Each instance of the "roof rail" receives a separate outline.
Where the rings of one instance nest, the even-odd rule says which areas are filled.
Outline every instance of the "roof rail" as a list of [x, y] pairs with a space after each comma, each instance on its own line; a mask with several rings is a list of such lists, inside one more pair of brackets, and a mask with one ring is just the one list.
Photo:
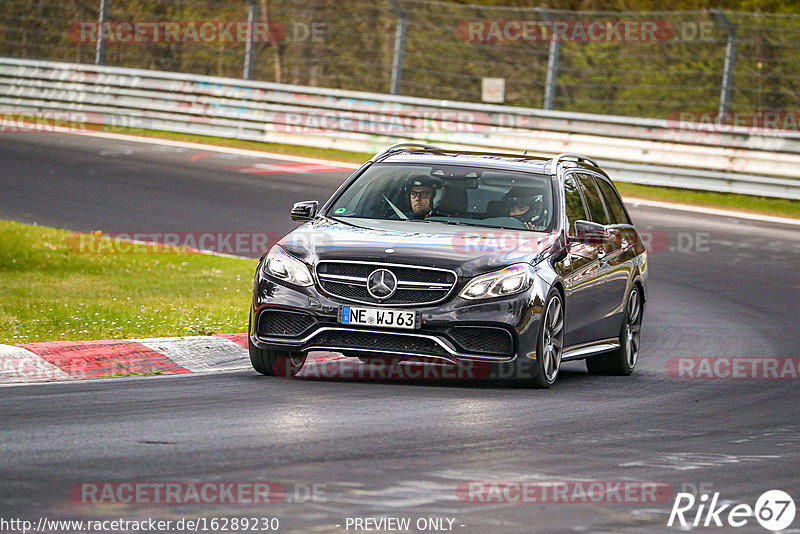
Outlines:
[[555, 174], [559, 163], [562, 161], [574, 161], [578, 163], [588, 163], [596, 167], [600, 167], [595, 160], [588, 157], [576, 154], [566, 153], [562, 153], [554, 157], [548, 162], [546, 166], [552, 166], [550, 170], [552, 174]]
[[440, 148], [435, 146], [421, 143], [407, 142], [400, 142], [392, 145], [372, 157], [370, 161], [375, 161], [384, 156], [386, 156], [393, 152], [408, 149], [426, 149], [441, 150]]

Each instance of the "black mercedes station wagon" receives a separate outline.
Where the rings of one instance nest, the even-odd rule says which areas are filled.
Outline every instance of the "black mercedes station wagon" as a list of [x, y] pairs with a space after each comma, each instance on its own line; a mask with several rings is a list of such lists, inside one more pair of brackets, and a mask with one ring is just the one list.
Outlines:
[[295, 203], [290, 217], [306, 223], [287, 235], [261, 258], [255, 276], [249, 328], [249, 353], [254, 370], [266, 375], [294, 376], [302, 367], [310, 350], [327, 350], [368, 361], [377, 358], [418, 361], [433, 365], [479, 365], [492, 371], [486, 376], [521, 380], [534, 387], [547, 388], [556, 380], [562, 361], [584, 359], [590, 374], [629, 375], [637, 363], [646, 292], [647, 252], [612, 182], [591, 158], [563, 153], [551, 159], [514, 155], [453, 151], [404, 142], [379, 153], [355, 172], [320, 209], [316, 201]]

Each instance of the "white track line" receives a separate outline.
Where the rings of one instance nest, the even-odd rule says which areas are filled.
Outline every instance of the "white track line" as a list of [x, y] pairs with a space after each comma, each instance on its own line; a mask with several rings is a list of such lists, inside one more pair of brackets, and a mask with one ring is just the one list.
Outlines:
[[297, 162], [302, 162], [329, 166], [333, 165], [355, 170], [361, 166], [357, 164], [305, 157], [251, 150], [189, 142], [177, 141], [118, 134], [95, 132], [76, 132], [65, 128], [62, 133], [70, 133], [92, 137], [104, 138], [123, 141], [153, 144], [164, 146], [202, 150], [223, 153], [246, 156]]
[[[76, 132], [69, 129], [64, 129], [64, 133], [72, 133], [80, 135], [126, 141], [218, 152], [223, 153], [254, 157], [339, 166], [355, 170], [361, 166], [355, 164], [330, 160], [311, 158], [243, 149], [210, 145], [205, 144], [140, 137], [129, 135], [95, 132]], [[623, 197], [626, 202], [637, 205], [720, 216], [737, 218], [765, 222], [800, 226], [800, 219], [789, 218], [689, 205]]]
[[800, 226], [800, 219], [773, 216], [713, 208], [681, 204], [669, 203], [665, 202], [625, 197], [625, 202], [632, 205], [661, 208], [696, 213], [719, 216], [730, 217], [757, 221]]

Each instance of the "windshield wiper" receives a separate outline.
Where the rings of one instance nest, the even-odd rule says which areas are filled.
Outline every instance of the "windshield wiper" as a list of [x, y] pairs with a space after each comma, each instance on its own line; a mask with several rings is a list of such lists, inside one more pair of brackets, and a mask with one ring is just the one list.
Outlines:
[[470, 222], [460, 221], [450, 221], [437, 219], [431, 220], [426, 218], [425, 222], [435, 222], [453, 225], [461, 225], [473, 227], [477, 227], [495, 229], [499, 229], [508, 230], [512, 228], [498, 226], [488, 226], [483, 224]]
[[454, 221], [438, 219], [423, 219], [424, 222], [429, 223], [439, 223], [453, 225], [461, 225], [462, 223], [458, 221]]

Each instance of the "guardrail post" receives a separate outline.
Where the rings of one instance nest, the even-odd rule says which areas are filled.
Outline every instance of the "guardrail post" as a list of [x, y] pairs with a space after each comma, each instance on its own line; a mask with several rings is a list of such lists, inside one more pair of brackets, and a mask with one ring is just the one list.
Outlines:
[[100, 5], [98, 21], [98, 36], [96, 46], [96, 50], [95, 65], [105, 65], [105, 43], [103, 37], [103, 32], [104, 26], [107, 20], [107, 16], [108, 0], [100, 0]]
[[[548, 62], [545, 85], [544, 105], [542, 109], [549, 110], [553, 109], [558, 71], [558, 67], [560, 56], [560, 42], [554, 37], [551, 31], [551, 38], [548, 57]], [[544, 20], [551, 20], [550, 14], [548, 10], [544, 8], [536, 8], [535, 10], [540, 14]]]
[[249, 4], [248, 13], [248, 37], [246, 43], [243, 78], [246, 80], [251, 80], [253, 72], [253, 43], [255, 34], [254, 33], [254, 24], [257, 19], [257, 12], [258, 8], [256, 0], [248, 0]]
[[405, 13], [400, 7], [395, 0], [386, 0], [397, 17], [397, 21], [391, 83], [390, 94], [394, 95], [399, 94], [399, 90], [401, 81], [407, 24], [407, 18]]
[[726, 31], [727, 35], [727, 42], [721, 93], [720, 99], [719, 112], [717, 120], [719, 124], [724, 124], [724, 115], [729, 111], [733, 84], [733, 72], [736, 60], [736, 32], [734, 27], [721, 10], [713, 9], [711, 11]]

